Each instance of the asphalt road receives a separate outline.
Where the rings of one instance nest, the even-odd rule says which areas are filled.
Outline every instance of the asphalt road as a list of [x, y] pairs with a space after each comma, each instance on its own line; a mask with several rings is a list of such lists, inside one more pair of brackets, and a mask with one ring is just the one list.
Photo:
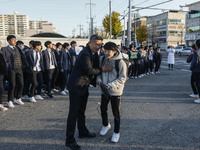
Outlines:
[[[192, 91], [190, 87], [190, 77], [189, 64], [185, 63], [186, 57], [181, 56], [176, 58], [176, 63], [174, 71], [170, 71], [167, 67], [166, 58], [163, 58], [163, 62], [161, 67], [160, 74], [147, 76], [141, 79], [129, 79], [126, 84], [123, 96], [121, 102], [121, 128], [120, 132], [121, 136], [119, 143], [114, 144], [110, 142], [113, 129], [113, 115], [109, 106], [109, 118], [112, 128], [105, 137], [98, 136], [101, 128], [100, 105], [100, 88], [90, 88], [90, 95], [87, 107], [86, 116], [87, 125], [90, 131], [97, 133], [97, 137], [92, 139], [78, 139], [77, 132], [75, 136], [78, 142], [82, 147], [83, 150], [165, 150], [195, 150], [200, 149], [200, 105], [196, 104], [192, 101], [195, 99], [188, 96]], [[64, 96], [56, 95], [53, 100], [41, 100], [34, 104], [26, 101], [24, 106], [18, 106], [5, 112], [0, 112], [0, 150], [68, 150], [64, 145], [66, 124], [69, 105], [69, 100], [68, 95]]]

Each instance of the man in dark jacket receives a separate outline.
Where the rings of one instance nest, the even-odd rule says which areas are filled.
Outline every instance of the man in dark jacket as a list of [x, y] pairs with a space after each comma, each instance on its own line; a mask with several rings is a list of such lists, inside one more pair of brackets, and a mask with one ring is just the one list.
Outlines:
[[191, 64], [190, 69], [194, 75], [194, 79], [196, 83], [197, 88], [199, 96], [199, 98], [196, 100], [193, 101], [196, 103], [200, 103], [200, 43], [200, 39], [196, 41], [196, 49], [198, 50], [194, 51]]
[[82, 50], [77, 58], [75, 65], [72, 70], [72, 72], [69, 78], [68, 86], [70, 102], [70, 106], [69, 111], [67, 123], [66, 140], [66, 146], [69, 147], [74, 150], [79, 150], [80, 146], [76, 143], [74, 136], [76, 121], [77, 119], [79, 134], [79, 138], [92, 138], [96, 136], [94, 133], [89, 132], [86, 126], [85, 125], [85, 112], [87, 103], [88, 95], [89, 95], [88, 90], [89, 85], [90, 83], [91, 85], [93, 81], [93, 86], [96, 86], [96, 76], [102, 72], [109, 72], [113, 69], [106, 66], [101, 67], [103, 68], [99, 68], [99, 60], [97, 52], [100, 48], [103, 40], [101, 36], [96, 35], [92, 35], [86, 47]]

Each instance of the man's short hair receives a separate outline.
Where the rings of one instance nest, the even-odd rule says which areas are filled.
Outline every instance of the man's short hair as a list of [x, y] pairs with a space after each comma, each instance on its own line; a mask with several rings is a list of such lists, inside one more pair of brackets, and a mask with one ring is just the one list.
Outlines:
[[24, 44], [23, 41], [18, 40], [16, 43], [16, 45], [23, 44]]
[[7, 41], [11, 40], [13, 38], [17, 39], [16, 38], [14, 35], [8, 35], [7, 37]]
[[104, 46], [105, 51], [106, 50], [110, 50], [114, 51], [118, 50], [118, 47], [115, 43], [111, 42], [107, 42]]
[[59, 42], [57, 43], [56, 44], [56, 48], [57, 48], [61, 45], [63, 45]]
[[44, 43], [45, 47], [49, 47], [47, 46], [53, 43], [51, 41], [47, 41]]
[[196, 42], [196, 45], [199, 49], [200, 47], [200, 40], [199, 38]]
[[71, 41], [70, 43], [71, 47], [73, 44], [76, 44], [76, 41]]
[[91, 34], [90, 41], [99, 40], [103, 41], [103, 39], [100, 35], [96, 34], [92, 35]]
[[34, 49], [35, 48], [37, 47], [35, 46], [40, 46], [41, 44], [41, 42], [39, 41], [34, 41], [32, 45]]
[[194, 43], [192, 46], [192, 47], [195, 51], [196, 49], [196, 47]]
[[64, 49], [69, 46], [70, 46], [69, 43], [64, 43], [63, 46]]
[[31, 40], [30, 42], [29, 40], [29, 45], [33, 45], [34, 41], [35, 40]]

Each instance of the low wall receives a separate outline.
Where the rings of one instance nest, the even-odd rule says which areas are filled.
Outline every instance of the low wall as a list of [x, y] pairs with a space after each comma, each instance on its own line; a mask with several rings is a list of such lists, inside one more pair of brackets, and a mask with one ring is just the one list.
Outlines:
[[[77, 42], [77, 46], [81, 45], [85, 46], [88, 43], [89, 39], [82, 39], [74, 38], [76, 39], [66, 38], [46, 38], [30, 37], [17, 37], [17, 40], [20, 40], [24, 42], [24, 44], [28, 46], [29, 45], [29, 41], [34, 40], [41, 41], [41, 42], [44, 47], [44, 43], [48, 40], [55, 44], [58, 42], [62, 43], [62, 44], [66, 42], [68, 42], [70, 44], [71, 41], [75, 41]], [[119, 43], [119, 45], [121, 44], [121, 40], [119, 39], [105, 39], [104, 38], [103, 43], [109, 42], [107, 41], [111, 41], [117, 44], [118, 45]], [[2, 42], [2, 46], [4, 46], [8, 45], [6, 38], [7, 37], [0, 37], [0, 41]]]

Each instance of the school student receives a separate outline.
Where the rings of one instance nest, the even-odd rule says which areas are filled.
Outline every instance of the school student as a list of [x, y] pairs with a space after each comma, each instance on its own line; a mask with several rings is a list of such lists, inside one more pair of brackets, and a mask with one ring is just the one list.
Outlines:
[[[29, 65], [28, 69], [27, 69], [30, 80], [31, 86], [29, 97], [29, 101], [35, 103], [37, 99], [38, 100], [42, 100], [45, 99], [41, 97], [41, 90], [43, 82], [42, 70], [43, 71], [44, 71], [43, 64], [43, 60], [41, 52], [41, 42], [39, 41], [34, 41], [33, 46], [33, 50], [32, 50], [28, 52], [27, 51], [26, 58]], [[36, 84], [38, 81], [37, 91], [35, 94]], [[29, 88], [29, 85], [28, 87], [25, 88]]]
[[52, 78], [54, 71], [57, 66], [57, 64], [56, 60], [55, 55], [52, 49], [53, 47], [52, 42], [50, 41], [46, 41], [45, 43], [45, 47], [48, 49], [42, 51], [43, 57], [44, 68], [45, 72], [46, 84], [46, 93], [49, 98], [53, 98], [53, 95], [51, 93], [52, 82]]
[[[108, 131], [111, 127], [111, 126], [108, 120], [108, 116], [107, 111], [108, 107], [108, 103], [111, 102], [112, 110], [114, 118], [114, 131], [111, 140], [113, 142], [118, 142], [120, 137], [120, 102], [121, 96], [123, 92], [124, 86], [127, 76], [127, 66], [125, 62], [122, 58], [122, 55], [118, 48], [116, 44], [112, 42], [108, 42], [104, 45], [105, 51], [105, 58], [103, 55], [100, 59], [100, 67], [106, 65], [112, 68], [116, 68], [109, 72], [102, 72], [97, 78], [97, 84], [102, 87], [106, 88], [109, 94], [109, 96], [103, 92], [102, 91], [101, 100], [101, 110], [102, 124], [103, 124], [102, 128], [100, 132], [100, 135], [105, 136]], [[118, 67], [115, 65], [118, 64]]]
[[62, 95], [66, 95], [66, 91], [67, 93], [66, 89], [67, 81], [69, 73], [71, 72], [72, 62], [69, 51], [70, 47], [68, 43], [64, 43], [63, 45], [63, 49], [60, 53], [60, 65], [61, 79], [62, 83], [61, 81], [61, 90], [60, 94]]
[[56, 48], [56, 49], [52, 51], [54, 52], [57, 64], [57, 66], [54, 71], [52, 78], [52, 88], [51, 86], [52, 91], [51, 91], [52, 93], [57, 92], [59, 92], [58, 88], [59, 89], [60, 87], [60, 80], [61, 82], [60, 77], [60, 68], [59, 70], [60, 66], [60, 53], [62, 49], [62, 44], [59, 42], [55, 44]]
[[3, 83], [4, 75], [6, 75], [6, 63], [4, 58], [4, 54], [3, 56], [1, 49], [1, 44], [2, 44], [0, 41], [0, 111], [6, 111], [7, 109], [8, 108], [4, 107], [3, 102], [3, 93], [4, 89], [3, 85], [4, 81]]
[[154, 66], [154, 53], [153, 46], [151, 46], [149, 47], [148, 56], [148, 63], [150, 71], [150, 74], [154, 74], [154, 70], [153, 72]]
[[[16, 46], [16, 37], [13, 35], [8, 35], [7, 38], [7, 40], [9, 44], [7, 47], [3, 47], [2, 50], [3, 54], [4, 53], [8, 75], [9, 88], [8, 91], [8, 106], [9, 108], [13, 108], [15, 107], [13, 103], [13, 102], [20, 105], [24, 105], [24, 104], [21, 99], [24, 84], [23, 77], [23, 73], [22, 69], [26, 67], [27, 67], [27, 62], [24, 54], [21, 49]], [[15, 92], [16, 85], [18, 87]]]

